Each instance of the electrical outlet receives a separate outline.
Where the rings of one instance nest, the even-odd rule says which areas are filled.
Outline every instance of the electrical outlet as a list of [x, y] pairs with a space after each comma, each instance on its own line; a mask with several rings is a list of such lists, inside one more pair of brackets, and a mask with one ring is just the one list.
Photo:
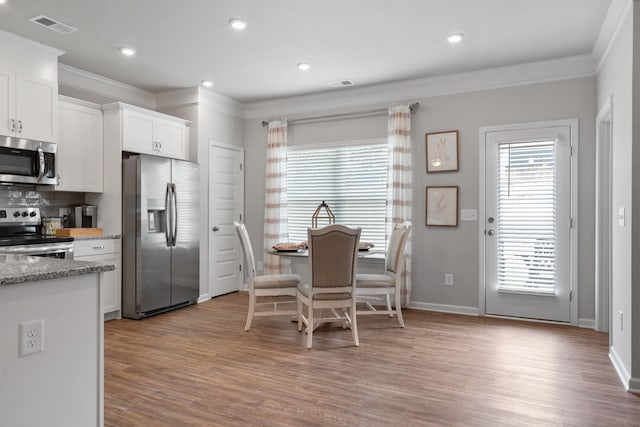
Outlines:
[[623, 313], [620, 309], [619, 311], [619, 317], [620, 331], [623, 331]]
[[257, 270], [259, 271], [263, 271], [264, 267], [263, 265], [263, 261], [258, 261], [257, 264]]
[[453, 274], [445, 274], [445, 285], [448, 286], [453, 286], [454, 284], [454, 279]]
[[23, 357], [35, 353], [44, 351], [44, 320], [36, 320], [28, 322], [19, 323], [19, 357]]

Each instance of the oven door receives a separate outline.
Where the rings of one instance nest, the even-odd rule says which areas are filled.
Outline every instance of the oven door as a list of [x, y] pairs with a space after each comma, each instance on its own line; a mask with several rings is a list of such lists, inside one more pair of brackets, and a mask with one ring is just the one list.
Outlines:
[[9, 254], [31, 256], [47, 257], [71, 260], [73, 259], [73, 242], [64, 242], [60, 243], [38, 244], [26, 245], [4, 246], [0, 247], [0, 254]]

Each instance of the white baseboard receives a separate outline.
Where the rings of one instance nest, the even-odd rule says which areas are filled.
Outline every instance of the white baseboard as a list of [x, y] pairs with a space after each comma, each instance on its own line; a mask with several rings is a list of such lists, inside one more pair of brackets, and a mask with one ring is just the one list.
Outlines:
[[583, 328], [595, 329], [595, 319], [578, 319], [578, 325], [576, 326]]
[[440, 304], [428, 303], [416, 302], [412, 301], [409, 305], [409, 308], [421, 310], [441, 312], [447, 313], [468, 315], [477, 316], [479, 315], [479, 309], [476, 307], [460, 306]]
[[198, 304], [209, 300], [211, 299], [211, 297], [208, 292], [204, 294], [200, 295], [197, 302]]
[[[631, 378], [615, 349], [612, 345], [609, 351], [609, 358], [620, 379], [624, 386], [627, 391], [632, 391], [630, 388], [631, 383], [636, 381]], [[636, 383], [635, 385], [640, 385], [640, 383]], [[639, 386], [635, 388], [640, 388]]]

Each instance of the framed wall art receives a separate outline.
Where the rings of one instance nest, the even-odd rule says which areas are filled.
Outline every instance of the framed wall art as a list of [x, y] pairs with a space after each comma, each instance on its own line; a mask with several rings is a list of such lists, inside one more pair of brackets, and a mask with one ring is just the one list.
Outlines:
[[442, 186], [434, 187], [426, 187], [426, 226], [452, 226], [454, 227], [458, 225], [458, 186]]
[[437, 172], [458, 171], [458, 130], [444, 132], [426, 133], [426, 161], [428, 173]]

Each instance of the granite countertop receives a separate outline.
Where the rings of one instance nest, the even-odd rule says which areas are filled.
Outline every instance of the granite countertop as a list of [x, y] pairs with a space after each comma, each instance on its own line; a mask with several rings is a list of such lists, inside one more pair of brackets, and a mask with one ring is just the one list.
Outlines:
[[0, 254], [0, 286], [20, 284], [22, 283], [76, 276], [115, 270], [115, 264], [104, 262], [74, 261], [43, 257], [37, 257], [9, 254]]
[[74, 240], [76, 241], [85, 240], [108, 239], [120, 239], [122, 235], [118, 234], [109, 234], [111, 235], [90, 236], [74, 236]]

